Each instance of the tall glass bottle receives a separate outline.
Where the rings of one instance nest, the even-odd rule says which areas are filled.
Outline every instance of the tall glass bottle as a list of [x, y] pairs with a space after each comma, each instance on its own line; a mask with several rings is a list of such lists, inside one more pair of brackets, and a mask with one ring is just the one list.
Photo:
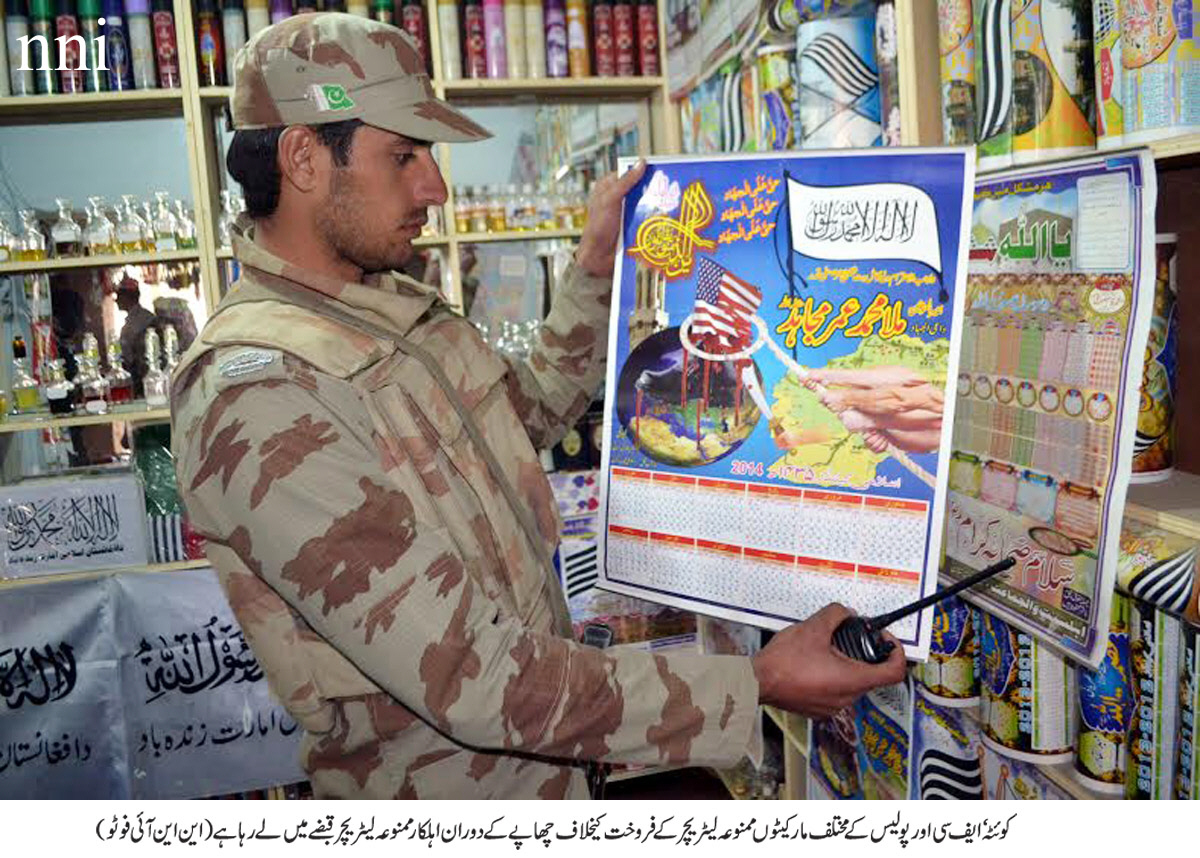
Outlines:
[[27, 262], [44, 260], [48, 258], [46, 238], [37, 221], [36, 212], [32, 210], [21, 210], [20, 215], [22, 223], [22, 234], [20, 240], [18, 260]]
[[220, 86], [224, 84], [224, 62], [223, 45], [221, 32], [222, 26], [219, 16], [216, 0], [197, 0], [196, 23], [198, 52], [197, 56], [201, 86]]
[[197, 246], [196, 225], [182, 200], [175, 200], [176, 236], [176, 245], [179, 250], [195, 249]]
[[544, 11], [546, 66], [547, 76], [552, 78], [567, 77], [569, 69], [567, 19], [564, 0], [544, 0]]
[[107, 55], [103, 47], [105, 43], [99, 40], [104, 34], [103, 26], [99, 22], [101, 15], [100, 0], [79, 0], [77, 9], [80, 28], [80, 35], [84, 38], [86, 47], [87, 68], [84, 72], [84, 91], [89, 92], [98, 92], [107, 91], [109, 87], [108, 72], [103, 66], [107, 66]]
[[101, 8], [104, 20], [103, 33], [105, 38], [106, 60], [109, 89], [113, 91], [125, 91], [134, 89], [131, 49], [124, 14], [123, 0], [103, 0]]
[[[30, 0], [30, 31], [32, 38], [29, 43], [29, 65], [34, 76], [35, 91], [40, 94], [52, 94], [58, 92], [58, 74], [56, 70], [55, 29], [53, 9], [51, 0]], [[39, 35], [44, 39], [36, 39]]]
[[55, 199], [58, 207], [58, 217], [51, 227], [51, 238], [55, 256], [59, 258], [67, 258], [83, 256], [83, 243], [82, 230], [74, 220], [71, 201], [66, 199]]
[[163, 346], [165, 367], [168, 374], [172, 373], [178, 364], [180, 357], [179, 340], [177, 331], [173, 324], [168, 323], [164, 326], [163, 333]]
[[456, 80], [462, 77], [461, 50], [458, 16], [458, 7], [455, 0], [438, 0], [437, 4], [438, 26], [441, 43], [442, 78], [446, 80]]
[[169, 378], [162, 368], [161, 363], [160, 340], [157, 330], [153, 327], [149, 327], [145, 334], [145, 354], [147, 366], [146, 374], [143, 378], [143, 387], [146, 405], [151, 409], [168, 407], [169, 401]]
[[151, 18], [150, 0], [126, 0], [126, 21], [128, 30], [132, 73], [136, 90], [157, 88], [156, 60]]
[[156, 202], [153, 221], [152, 222], [155, 240], [155, 248], [157, 252], [178, 250], [177, 236], [178, 226], [177, 220], [170, 207], [169, 194], [163, 190], [155, 192]]
[[526, 59], [527, 77], [532, 78], [542, 78], [546, 76], [546, 54], [545, 27], [542, 0], [523, 0]]
[[110, 401], [114, 406], [132, 402], [134, 386], [132, 375], [124, 368], [122, 349], [118, 341], [109, 342], [107, 351], [108, 363], [108, 370], [107, 377]]
[[42, 404], [40, 387], [30, 371], [26, 345], [23, 336], [18, 334], [12, 341], [13, 361], [11, 393], [14, 414], [29, 413], [39, 410]]
[[219, 247], [226, 248], [231, 246], [232, 227], [236, 219], [235, 205], [232, 192], [228, 190], [221, 191], [222, 211], [219, 217], [217, 227], [217, 241]]
[[172, 0], [153, 0], [151, 18], [154, 42], [155, 62], [159, 87], [164, 88], [179, 88], [181, 84], [181, 77], [178, 45]]
[[85, 226], [83, 237], [88, 255], [95, 256], [114, 254], [118, 252], [118, 246], [116, 240], [116, 228], [106, 211], [107, 206], [103, 197], [94, 196], [89, 198], [88, 220]]
[[86, 56], [86, 49], [80, 50], [80, 31], [79, 21], [77, 17], [74, 0], [56, 0], [55, 23], [56, 43], [62, 46], [59, 50], [64, 54], [65, 63], [63, 68], [59, 70], [60, 91], [64, 93], [84, 93], [84, 75], [80, 63]]
[[482, 0], [462, 0], [463, 13], [461, 38], [463, 49], [463, 75], [467, 78], [484, 78], [488, 76], [488, 70], [483, 9]]
[[23, 44], [20, 39], [30, 37], [30, 20], [27, 0], [6, 0], [6, 14], [4, 19], [6, 44], [8, 57], [8, 67], [5, 71], [9, 76], [11, 94], [15, 96], [36, 94], [32, 61], [34, 53], [32, 44], [27, 41], [24, 44], [28, 44], [28, 63], [23, 63]]
[[144, 248], [148, 252], [155, 252], [157, 249], [156, 236], [154, 228], [154, 222], [155, 216], [150, 203], [148, 200], [142, 200], [141, 205], [140, 219], [142, 226]]
[[247, 43], [247, 24], [243, 0], [225, 0], [222, 12], [222, 23], [224, 43], [226, 79], [231, 85], [234, 80], [234, 71], [237, 53]]

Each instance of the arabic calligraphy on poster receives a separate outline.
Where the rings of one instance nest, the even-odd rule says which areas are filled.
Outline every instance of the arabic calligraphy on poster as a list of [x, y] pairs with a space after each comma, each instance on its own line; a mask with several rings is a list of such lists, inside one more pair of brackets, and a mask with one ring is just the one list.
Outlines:
[[[710, 161], [657, 158], [627, 200], [609, 359], [605, 497], [605, 586], [625, 594], [777, 629], [837, 599], [870, 614], [896, 606], [926, 591], [928, 558], [937, 554], [939, 484], [944, 486], [945, 462], [939, 454], [951, 373], [951, 344], [959, 313], [969, 169], [964, 152], [741, 157]], [[913, 617], [900, 633], [921, 654], [927, 633]]]
[[1135, 408], [1154, 280], [1143, 270], [1142, 235], [1151, 214], [1141, 185], [1146, 165], [1137, 155], [1106, 159], [1088, 159], [1020, 177], [985, 182], [976, 187], [961, 364], [958, 377], [946, 536], [949, 573], [958, 577], [1009, 555], [1019, 562], [1009, 573], [984, 585], [975, 597], [989, 610], [1076, 658], [1093, 664], [1103, 655], [1132, 437], [1129, 407]]
[[211, 569], [158, 575], [120, 575], [96, 580], [47, 582], [4, 592], [0, 607], [0, 797], [91, 798], [183, 798], [229, 793], [303, 780], [298, 761], [299, 727], [271, 697], [265, 678], [229, 608]]

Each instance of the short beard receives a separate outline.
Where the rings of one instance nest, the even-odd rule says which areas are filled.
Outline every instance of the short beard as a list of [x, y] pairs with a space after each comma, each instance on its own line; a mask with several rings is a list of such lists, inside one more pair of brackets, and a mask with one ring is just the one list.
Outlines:
[[339, 258], [361, 269], [367, 275], [400, 269], [412, 255], [412, 248], [405, 243], [371, 241], [371, 214], [362, 202], [356, 183], [348, 167], [337, 167], [334, 171], [327, 203], [317, 213], [318, 233]]

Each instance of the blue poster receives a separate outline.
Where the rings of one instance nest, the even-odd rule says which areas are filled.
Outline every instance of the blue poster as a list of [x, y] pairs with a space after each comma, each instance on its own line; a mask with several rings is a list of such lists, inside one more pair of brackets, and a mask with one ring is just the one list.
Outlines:
[[[777, 630], [837, 600], [868, 616], [891, 610], [934, 590], [938, 565], [967, 254], [974, 161], [965, 149], [911, 150], [655, 159], [626, 199], [610, 332], [603, 480], [602, 588]], [[922, 613], [892, 626], [911, 658], [926, 658], [930, 617]]]

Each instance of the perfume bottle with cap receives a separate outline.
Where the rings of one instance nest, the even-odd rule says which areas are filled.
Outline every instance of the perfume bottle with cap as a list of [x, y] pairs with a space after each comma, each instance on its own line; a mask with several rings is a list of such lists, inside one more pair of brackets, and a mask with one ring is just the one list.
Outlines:
[[58, 217], [51, 227], [51, 235], [55, 256], [59, 258], [67, 258], [83, 256], [83, 247], [82, 230], [73, 218], [71, 200], [59, 198], [55, 200], [58, 207]]
[[64, 365], [62, 359], [56, 359], [46, 362], [46, 376], [43, 392], [51, 413], [57, 415], [70, 415], [73, 410], [73, 393], [74, 385], [67, 380]]
[[12, 341], [13, 362], [11, 392], [14, 414], [29, 413], [39, 410], [42, 404], [40, 387], [30, 371], [26, 345], [23, 336], [18, 334]]
[[168, 407], [169, 399], [169, 376], [163, 370], [161, 366], [161, 343], [157, 330], [152, 327], [145, 332], [145, 353], [147, 365], [147, 371], [143, 379], [143, 387], [147, 407], [152, 409]]
[[114, 405], [127, 404], [133, 400], [134, 383], [132, 375], [124, 368], [122, 348], [119, 342], [114, 341], [109, 343], [107, 351], [108, 363], [107, 379], [109, 388], [109, 400]]
[[107, 206], [103, 197], [93, 196], [88, 198], [89, 203], [87, 220], [83, 233], [83, 238], [88, 254], [92, 256], [111, 255], [117, 253], [116, 228], [106, 211]]
[[100, 372], [98, 359], [85, 355], [79, 359], [79, 370], [76, 381], [80, 390], [83, 409], [87, 414], [106, 414], [109, 409], [108, 382]]

